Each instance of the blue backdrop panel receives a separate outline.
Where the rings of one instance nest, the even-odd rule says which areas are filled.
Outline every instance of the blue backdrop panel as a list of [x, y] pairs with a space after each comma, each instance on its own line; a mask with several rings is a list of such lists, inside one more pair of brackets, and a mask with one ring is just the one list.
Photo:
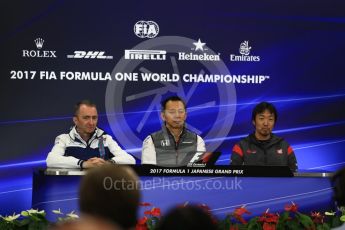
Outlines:
[[[295, 150], [300, 169], [315, 169], [333, 171], [345, 166], [345, 91], [343, 62], [345, 31], [344, 2], [340, 0], [329, 2], [318, 0], [307, 3], [296, 0], [283, 2], [231, 1], [215, 2], [176, 1], [169, 3], [154, 1], [147, 2], [135, 1], [118, 2], [108, 1], [97, 2], [93, 1], [39, 0], [32, 2], [5, 1], [1, 8], [0, 49], [2, 54], [0, 69], [0, 96], [2, 100], [0, 112], [0, 170], [6, 173], [0, 174], [0, 198], [2, 215], [19, 210], [8, 205], [10, 199], [25, 199], [22, 203], [29, 204], [32, 168], [44, 166], [44, 161], [58, 134], [67, 133], [72, 123], [73, 106], [77, 101], [87, 98], [97, 102], [99, 115], [99, 126], [115, 138], [122, 147], [140, 161], [142, 141], [148, 135], [161, 127], [159, 102], [166, 96], [177, 94], [186, 100], [188, 108], [187, 126], [205, 139], [207, 150], [223, 152], [218, 164], [229, 164], [232, 146], [242, 138], [252, 132], [251, 111], [257, 102], [268, 101], [275, 103], [279, 114], [274, 132], [288, 141]], [[194, 74], [204, 76], [209, 75], [250, 76], [265, 76], [263, 82], [198, 82], [187, 77]], [[163, 51], [165, 60], [147, 59], [126, 59], [125, 52], [134, 50]], [[140, 75], [151, 73], [159, 76], [176, 74], [181, 77], [179, 81], [143, 81]], [[183, 60], [181, 56], [190, 54], [203, 56], [212, 55], [217, 60]], [[78, 80], [75, 76], [79, 73], [102, 76], [94, 80]], [[138, 74], [138, 81], [114, 78], [123, 74]], [[156, 24], [151, 35], [140, 25], [151, 25]], [[95, 56], [87, 57], [79, 52], [92, 52]], [[102, 80], [108, 72], [112, 80]]]
[[[330, 210], [334, 209], [334, 204], [332, 200], [332, 189], [330, 183], [329, 178], [305, 178], [301, 177], [287, 178], [213, 177], [140, 177], [140, 182], [143, 202], [148, 202], [157, 207], [161, 208], [163, 214], [176, 205], [181, 205], [186, 203], [207, 204], [215, 215], [222, 218], [227, 214], [232, 212], [236, 208], [244, 205], [253, 213], [250, 215], [259, 215], [270, 208], [271, 212], [280, 212], [284, 209], [284, 205], [289, 204], [293, 201], [301, 207], [300, 211], [309, 212], [315, 210]], [[69, 212], [78, 210], [78, 189], [81, 176], [45, 176], [38, 173], [34, 175], [33, 201], [32, 207], [42, 209], [49, 211], [48, 216], [51, 220], [57, 217], [49, 210], [56, 210], [59, 208], [65, 212]], [[118, 185], [106, 183], [107, 189], [116, 189]], [[145, 208], [139, 210], [141, 216]]]

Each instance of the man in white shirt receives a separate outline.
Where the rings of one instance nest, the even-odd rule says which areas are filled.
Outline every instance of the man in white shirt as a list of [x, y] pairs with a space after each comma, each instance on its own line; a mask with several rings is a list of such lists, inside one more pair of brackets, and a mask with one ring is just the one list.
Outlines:
[[97, 109], [95, 104], [88, 100], [84, 100], [76, 104], [73, 120], [75, 125], [68, 134], [61, 134], [56, 138], [54, 147], [48, 155], [46, 161], [48, 167], [73, 168], [92, 168], [104, 164], [109, 161], [110, 162], [120, 164], [135, 164], [135, 159], [127, 153], [114, 141], [112, 137], [97, 127], [98, 117]]

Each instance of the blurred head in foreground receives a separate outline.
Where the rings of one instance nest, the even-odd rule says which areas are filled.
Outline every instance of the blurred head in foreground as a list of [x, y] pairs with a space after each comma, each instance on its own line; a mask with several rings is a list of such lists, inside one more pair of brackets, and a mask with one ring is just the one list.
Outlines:
[[82, 215], [91, 216], [104, 219], [107, 221], [112, 222], [124, 229], [135, 227], [137, 220], [137, 210], [139, 205], [140, 197], [139, 179], [135, 172], [130, 167], [110, 164], [106, 164], [106, 165], [89, 170], [82, 180], [80, 185], [79, 196], [79, 201], [80, 211]]
[[188, 206], [181, 207], [177, 207], [171, 210], [167, 215], [163, 217], [157, 228], [159, 230], [173, 230], [177, 229], [182, 230], [192, 230], [196, 229], [201, 230], [216, 230], [217, 227], [212, 218], [210, 214], [203, 209], [197, 206]]
[[338, 207], [345, 207], [345, 168], [343, 168], [337, 172], [332, 178], [332, 182], [333, 186], [334, 196], [333, 194], [334, 200], [335, 200]]

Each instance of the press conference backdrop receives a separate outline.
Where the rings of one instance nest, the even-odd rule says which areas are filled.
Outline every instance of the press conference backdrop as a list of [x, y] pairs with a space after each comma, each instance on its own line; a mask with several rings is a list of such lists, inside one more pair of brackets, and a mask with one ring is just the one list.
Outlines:
[[254, 130], [251, 121], [251, 112], [255, 104], [262, 101], [275, 103], [279, 113], [274, 132], [288, 141], [295, 151], [300, 169], [326, 170], [333, 171], [345, 165], [345, 89], [344, 76], [345, 26], [344, 3], [340, 1], [327, 2], [321, 1], [298, 1], [274, 2], [243, 1], [236, 3], [231, 1], [217, 2], [183, 1], [127, 1], [123, 2], [105, 1], [57, 1], [8, 1], [2, 4], [1, 11], [2, 25], [0, 29], [1, 66], [0, 159], [0, 196], [5, 204], [10, 201], [6, 196], [22, 200], [22, 204], [29, 205], [31, 188], [31, 168], [45, 166], [45, 157], [52, 147], [56, 136], [68, 132], [72, 124], [73, 105], [81, 99], [91, 99], [98, 105], [99, 125], [140, 162], [142, 142], [146, 136], [160, 128], [162, 124], [159, 115], [161, 98], [177, 94], [186, 100], [188, 108], [187, 126], [205, 139], [207, 150], [223, 152], [217, 164], [229, 164], [232, 145]]

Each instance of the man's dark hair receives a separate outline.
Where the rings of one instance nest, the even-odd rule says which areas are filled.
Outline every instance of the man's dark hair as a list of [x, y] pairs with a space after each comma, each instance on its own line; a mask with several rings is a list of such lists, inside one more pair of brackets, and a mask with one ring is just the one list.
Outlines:
[[338, 207], [345, 206], [345, 168], [342, 168], [342, 169], [336, 172], [331, 181], [332, 181], [333, 188], [334, 196], [333, 194], [334, 199], [337, 203], [337, 205]]
[[266, 102], [260, 102], [262, 103], [257, 104], [254, 108], [252, 112], [252, 121], [255, 121], [256, 115], [259, 114], [263, 113], [266, 109], [267, 110], [272, 114], [274, 115], [274, 119], [276, 123], [278, 116], [277, 111], [274, 105], [270, 103]]
[[163, 112], [166, 108], [166, 104], [170, 101], [181, 101], [183, 103], [184, 107], [185, 110], [186, 108], [186, 104], [183, 99], [177, 96], [172, 96], [167, 98], [161, 102], [161, 111]]
[[95, 103], [89, 100], [82, 100], [75, 104], [74, 109], [74, 116], [77, 116], [78, 113], [81, 105], [85, 105], [91, 107], [95, 107], [97, 110], [97, 107]]
[[125, 229], [130, 228], [135, 226], [137, 221], [137, 210], [139, 205], [140, 197], [139, 179], [135, 173], [130, 167], [118, 165], [107, 164], [102, 166], [91, 169], [87, 173], [82, 179], [79, 191], [79, 203], [80, 211], [84, 214], [97, 217], [102, 218], [118, 225]]
[[204, 230], [216, 230], [217, 228], [210, 214], [205, 211], [199, 207], [194, 205], [190, 205], [185, 207], [178, 207], [173, 209], [165, 216], [162, 219], [158, 225], [157, 230], [173, 230], [177, 229], [182, 230], [190, 230], [195, 229]]

